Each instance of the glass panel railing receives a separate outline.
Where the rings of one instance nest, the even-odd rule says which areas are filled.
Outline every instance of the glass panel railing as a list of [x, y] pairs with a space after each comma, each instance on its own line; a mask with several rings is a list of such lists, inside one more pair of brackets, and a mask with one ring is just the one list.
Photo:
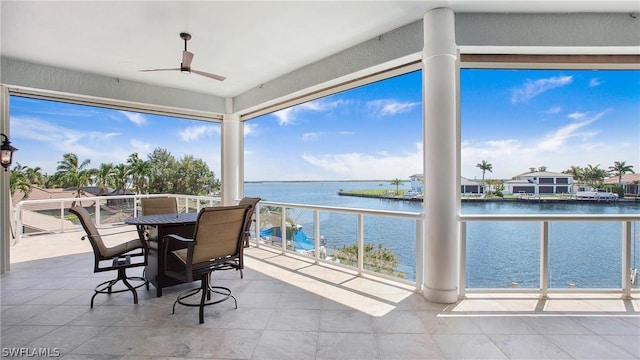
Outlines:
[[540, 256], [540, 224], [536, 222], [500, 222], [488, 221], [486, 222], [472, 222], [467, 225], [466, 272], [466, 280], [467, 288], [538, 288], [540, 276], [539, 272]]
[[549, 243], [549, 288], [621, 288], [621, 249], [622, 227], [619, 221], [599, 221], [597, 222], [550, 222], [549, 227], [550, 238]]
[[[416, 227], [415, 220], [403, 218], [384, 216], [364, 216], [364, 269], [391, 276], [412, 281], [416, 281]], [[384, 229], [393, 229], [393, 238], [391, 239], [386, 235], [390, 232]]]
[[326, 260], [357, 268], [358, 264], [357, 239], [357, 214], [350, 214], [334, 212], [320, 212], [320, 230], [327, 253]]

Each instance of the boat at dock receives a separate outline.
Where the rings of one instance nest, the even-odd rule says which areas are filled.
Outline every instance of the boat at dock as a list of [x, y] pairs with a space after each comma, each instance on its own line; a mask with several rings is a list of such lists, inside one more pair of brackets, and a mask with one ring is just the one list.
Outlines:
[[617, 201], [619, 197], [616, 193], [609, 192], [599, 189], [594, 190], [584, 191], [577, 191], [575, 195], [577, 200], [603, 201]]

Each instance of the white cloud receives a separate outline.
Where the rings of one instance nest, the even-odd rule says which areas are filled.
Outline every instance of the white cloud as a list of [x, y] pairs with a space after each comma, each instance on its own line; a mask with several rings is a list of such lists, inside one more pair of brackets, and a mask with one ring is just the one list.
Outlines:
[[244, 122], [243, 125], [244, 132], [244, 136], [257, 134], [259, 130], [259, 125], [256, 123], [252, 123]]
[[302, 112], [309, 111], [314, 111], [316, 112], [333, 110], [339, 106], [349, 104], [349, 101], [340, 99], [330, 102], [320, 99], [300, 104], [295, 106], [277, 111], [272, 114], [277, 117], [279, 125], [289, 125], [295, 123], [296, 115]]
[[152, 153], [154, 151], [153, 150], [158, 146], [135, 139], [131, 139], [130, 144], [133, 148], [133, 149], [132, 153], [137, 152], [143, 159], [148, 154]]
[[350, 153], [330, 154], [319, 154], [303, 153], [301, 156], [303, 160], [314, 168], [318, 168], [319, 172], [316, 177], [320, 179], [380, 179], [407, 178], [412, 174], [422, 172], [422, 144], [415, 144], [415, 150], [407, 153], [392, 154], [387, 152], [381, 152], [377, 154]]
[[528, 80], [525, 84], [520, 87], [513, 90], [511, 100], [512, 103], [525, 102], [549, 90], [559, 87], [565, 86], [571, 83], [574, 77], [570, 76], [559, 76], [543, 79], [533, 80]]
[[596, 119], [590, 119], [584, 121], [576, 122], [566, 125], [548, 134], [537, 144], [537, 149], [545, 151], [554, 151], [559, 150], [565, 146], [570, 137], [581, 136], [583, 139], [591, 137], [598, 132], [579, 133], [578, 130], [592, 123]]
[[341, 131], [337, 133], [340, 135], [345, 136], [350, 135], [354, 135], [355, 133], [356, 132], [348, 131]]
[[21, 137], [31, 140], [39, 141], [50, 144], [53, 147], [64, 152], [72, 151], [78, 154], [91, 154], [95, 152], [92, 148], [81, 145], [80, 141], [87, 138], [93, 142], [98, 141], [106, 141], [121, 134], [113, 132], [107, 133], [94, 131], [90, 132], [83, 132], [55, 125], [47, 121], [32, 118], [12, 117], [12, 136]]
[[421, 104], [418, 102], [402, 102], [391, 99], [380, 99], [367, 102], [367, 106], [369, 110], [373, 112], [377, 116], [392, 116], [401, 113], [407, 112], [416, 106]]
[[590, 127], [609, 111], [605, 110], [592, 116], [586, 113], [575, 113], [571, 118], [575, 121], [557, 128], [538, 138], [506, 139], [499, 139], [478, 142], [474, 141], [464, 141], [461, 145], [461, 168], [462, 176], [472, 178], [481, 176], [481, 172], [474, 166], [481, 161], [486, 160], [493, 164], [493, 172], [490, 178], [509, 178], [526, 171], [531, 167], [547, 166], [550, 171], [562, 171], [573, 165], [584, 166], [588, 163], [612, 163], [621, 151], [620, 147], [600, 141], [596, 141], [601, 132], [597, 129]]
[[209, 125], [200, 125], [196, 126], [191, 126], [184, 129], [179, 132], [180, 137], [183, 141], [190, 142], [195, 141], [205, 136], [209, 136], [220, 133], [220, 129], [219, 126]]
[[124, 111], [118, 111], [122, 114], [130, 121], [139, 127], [143, 126], [147, 124], [147, 119], [145, 115], [141, 113], [132, 112]]
[[561, 112], [561, 107], [559, 106], [554, 106], [543, 112], [545, 114], [549, 114], [549, 115], [553, 114], [557, 114]]
[[584, 118], [587, 114], [585, 113], [575, 112], [568, 115], [568, 117], [572, 119], [577, 120]]
[[272, 114], [277, 117], [280, 125], [287, 125], [291, 124], [293, 120], [292, 115], [294, 108], [288, 108], [277, 111]]
[[599, 78], [592, 78], [589, 83], [589, 87], [595, 87], [600, 85], [601, 83]]
[[303, 142], [310, 142], [317, 141], [319, 137], [323, 135], [323, 133], [321, 132], [310, 132], [306, 133], [303, 133], [301, 137]]

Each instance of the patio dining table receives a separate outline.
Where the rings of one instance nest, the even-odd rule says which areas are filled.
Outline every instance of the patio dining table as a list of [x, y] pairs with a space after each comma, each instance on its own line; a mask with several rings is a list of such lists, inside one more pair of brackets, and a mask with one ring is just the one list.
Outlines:
[[193, 236], [197, 219], [198, 213], [177, 213], [173, 214], [164, 214], [146, 215], [127, 218], [124, 223], [136, 226], [141, 237], [148, 233], [147, 241], [149, 242], [148, 259], [144, 274], [145, 278], [156, 288], [156, 297], [162, 296], [162, 289], [166, 287], [182, 283], [181, 281], [164, 275], [165, 266], [164, 262], [164, 258], [161, 253], [164, 246], [163, 236], [170, 234], [176, 234], [188, 238]]

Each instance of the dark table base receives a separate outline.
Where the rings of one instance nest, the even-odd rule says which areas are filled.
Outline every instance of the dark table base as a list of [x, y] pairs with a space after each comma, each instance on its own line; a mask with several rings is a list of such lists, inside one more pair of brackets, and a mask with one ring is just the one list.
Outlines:
[[[165, 235], [172, 234], [176, 234], [185, 237], [190, 238], [194, 235], [195, 224], [163, 224], [165, 225], [146, 226], [150, 231], [148, 259], [148, 263], [145, 269], [145, 277], [156, 289], [157, 297], [161, 297], [163, 288], [183, 283], [183, 282], [177, 279], [164, 275], [165, 264], [164, 263], [163, 249], [164, 245], [163, 239]], [[169, 251], [177, 250], [179, 248], [170, 248]]]

